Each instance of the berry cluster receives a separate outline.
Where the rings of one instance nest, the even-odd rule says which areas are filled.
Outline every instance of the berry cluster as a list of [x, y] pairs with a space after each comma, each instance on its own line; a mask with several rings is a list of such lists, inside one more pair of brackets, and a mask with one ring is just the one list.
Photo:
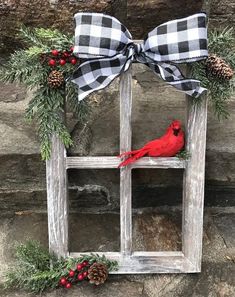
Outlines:
[[72, 46], [69, 50], [61, 51], [59, 51], [56, 49], [51, 50], [50, 57], [49, 55], [48, 65], [52, 67], [54, 67], [58, 65], [63, 66], [67, 63], [71, 63], [72, 65], [76, 65], [77, 61], [78, 61], [76, 57], [73, 54], [73, 48]]
[[60, 280], [60, 285], [66, 288], [67, 289], [69, 289], [73, 286], [71, 285], [84, 280], [87, 279], [88, 275], [88, 270], [90, 266], [90, 265], [88, 261], [83, 261], [82, 263], [78, 263], [76, 267], [77, 268], [73, 270], [71, 269], [68, 274], [69, 275], [63, 276]]

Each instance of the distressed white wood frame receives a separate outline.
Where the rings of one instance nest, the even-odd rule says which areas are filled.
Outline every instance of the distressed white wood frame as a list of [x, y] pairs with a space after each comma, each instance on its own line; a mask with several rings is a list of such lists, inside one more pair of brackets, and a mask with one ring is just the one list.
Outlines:
[[[186, 148], [191, 156], [187, 161], [176, 158], [155, 158], [145, 157], [139, 160], [134, 164], [121, 169], [117, 169], [120, 159], [116, 157], [109, 156], [99, 157], [67, 157], [64, 147], [60, 140], [54, 135], [52, 139], [52, 153], [51, 158], [47, 163], [47, 185], [48, 217], [49, 249], [59, 256], [68, 256], [77, 257], [81, 253], [69, 253], [68, 244], [68, 226], [67, 169], [73, 168], [82, 169], [99, 169], [112, 168], [120, 170], [120, 252], [111, 252], [101, 253], [111, 259], [117, 260], [119, 264], [119, 270], [112, 273], [119, 274], [160, 273], [193, 273], [200, 272], [201, 268], [203, 222], [204, 184], [206, 137], [207, 109], [207, 99], [205, 96], [200, 104], [193, 104], [192, 98], [187, 96], [186, 101]], [[152, 252], [140, 251], [136, 252], [132, 250], [132, 180], [131, 176], [133, 168], [139, 168], [184, 169], [183, 202], [182, 233], [182, 251], [166, 251]], [[120, 153], [131, 150], [131, 140], [132, 136], [131, 121], [132, 99], [132, 74], [130, 69], [121, 75], [120, 82]]]

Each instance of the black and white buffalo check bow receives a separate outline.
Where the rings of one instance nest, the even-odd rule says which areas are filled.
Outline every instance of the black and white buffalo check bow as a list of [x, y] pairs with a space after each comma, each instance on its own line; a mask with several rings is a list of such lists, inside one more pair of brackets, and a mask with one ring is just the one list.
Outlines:
[[195, 97], [200, 96], [206, 89], [202, 88], [198, 80], [185, 78], [175, 64], [180, 63], [194, 62], [208, 57], [207, 43], [206, 14], [200, 13], [184, 18], [167, 22], [157, 27], [149, 33], [142, 44], [135, 44], [130, 33], [124, 25], [119, 22], [116, 18], [100, 13], [78, 13], [74, 16], [76, 21], [74, 54], [80, 58], [89, 59], [81, 64], [73, 74], [72, 81], [78, 85], [79, 89], [79, 100], [83, 99], [88, 95], [93, 92], [104, 88], [112, 82], [121, 73], [127, 70], [132, 62], [135, 61], [145, 64], [149, 67], [166, 82], [189, 95]]

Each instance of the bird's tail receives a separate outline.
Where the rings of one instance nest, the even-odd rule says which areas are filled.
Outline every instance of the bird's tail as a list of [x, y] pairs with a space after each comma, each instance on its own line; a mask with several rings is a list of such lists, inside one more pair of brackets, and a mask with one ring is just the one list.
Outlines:
[[141, 149], [136, 150], [130, 151], [122, 153], [117, 157], [121, 158], [125, 156], [131, 157], [137, 153], [141, 151]]
[[118, 168], [126, 166], [129, 164], [133, 163], [134, 162], [145, 155], [146, 155], [147, 151], [142, 149], [139, 149], [139, 150], [127, 152], [120, 155], [121, 156], [127, 156], [127, 155], [131, 157], [129, 157], [125, 160], [119, 164]]

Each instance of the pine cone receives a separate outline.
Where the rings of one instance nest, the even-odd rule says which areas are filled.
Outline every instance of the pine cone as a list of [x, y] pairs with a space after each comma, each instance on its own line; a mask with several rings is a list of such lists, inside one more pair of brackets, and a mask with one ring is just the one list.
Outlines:
[[62, 73], [62, 72], [56, 70], [52, 70], [54, 71], [51, 71], [48, 77], [48, 85], [52, 88], [58, 88], [62, 86], [64, 82], [64, 77]]
[[89, 282], [92, 284], [98, 285], [103, 284], [106, 280], [108, 276], [108, 270], [106, 265], [102, 263], [100, 263], [94, 262], [96, 263], [92, 264], [88, 270], [88, 274]]
[[215, 55], [216, 54], [212, 54], [207, 58], [206, 63], [207, 71], [218, 78], [226, 80], [230, 80], [232, 77], [234, 73], [230, 66], [221, 58]]

